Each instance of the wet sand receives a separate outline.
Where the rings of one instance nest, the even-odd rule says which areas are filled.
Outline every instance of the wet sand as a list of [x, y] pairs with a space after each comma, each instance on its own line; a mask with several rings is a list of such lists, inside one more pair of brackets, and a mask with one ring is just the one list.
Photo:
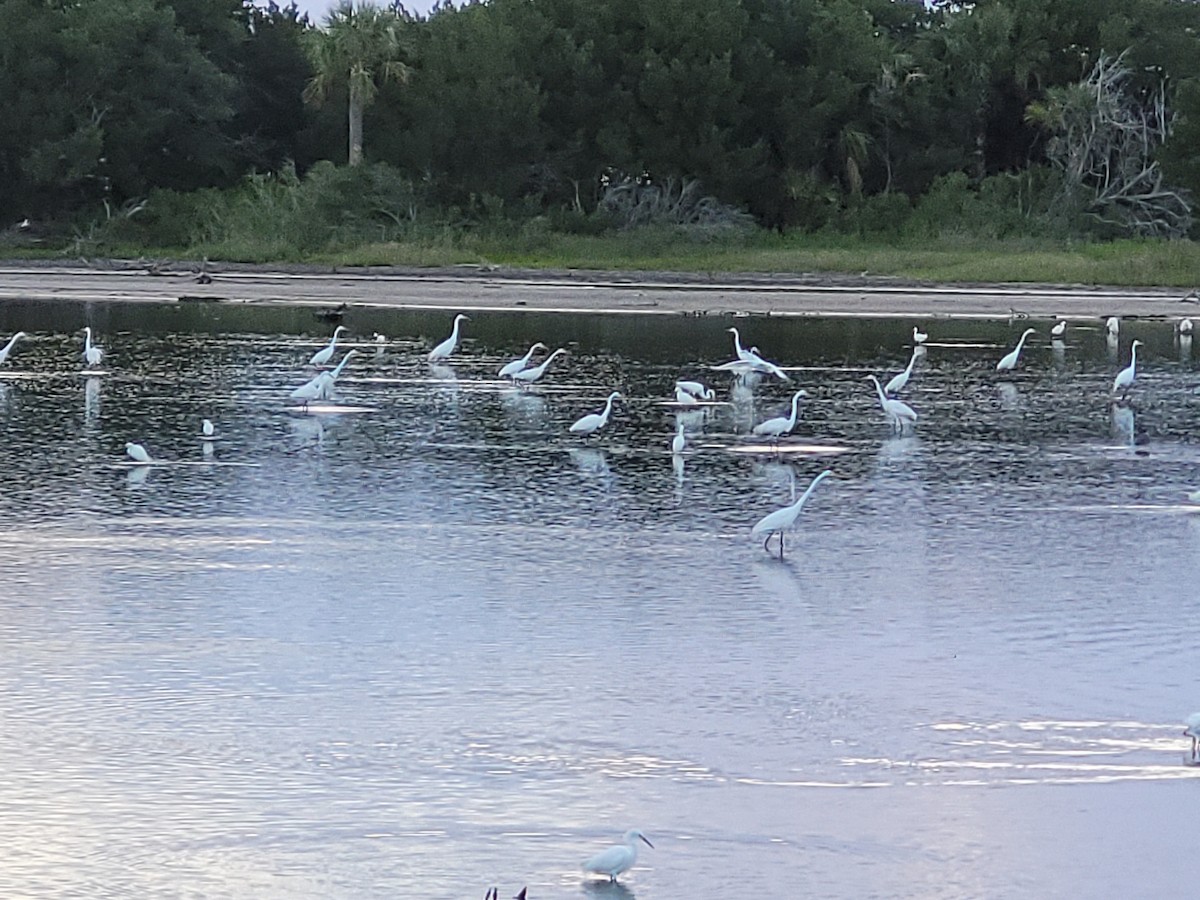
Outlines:
[[312, 266], [209, 265], [202, 278], [195, 263], [81, 262], [72, 263], [18, 262], [0, 265], [0, 299], [123, 301], [160, 303], [183, 302], [374, 306], [414, 309], [580, 311], [680, 315], [892, 316], [1002, 318], [1015, 314], [1084, 319], [1099, 316], [1170, 318], [1200, 314], [1200, 299], [1177, 288], [1120, 288], [1074, 285], [988, 284], [937, 284], [868, 277], [798, 274], [709, 274], [531, 270], [473, 267], [438, 269], [392, 268], [337, 269]]

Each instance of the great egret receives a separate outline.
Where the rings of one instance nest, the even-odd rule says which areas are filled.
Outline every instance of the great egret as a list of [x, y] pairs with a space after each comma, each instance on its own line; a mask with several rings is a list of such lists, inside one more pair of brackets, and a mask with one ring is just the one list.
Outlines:
[[675, 384], [677, 399], [680, 390], [690, 395], [699, 401], [711, 401], [715, 399], [715, 393], [711, 388], [707, 388], [703, 383], [695, 381], [676, 381]]
[[918, 327], [914, 326], [913, 331], [913, 340], [916, 345], [924, 344], [928, 339], [928, 333], [920, 332]]
[[771, 418], [757, 425], [752, 429], [752, 433], [757, 436], [766, 437], [777, 443], [781, 436], [790, 432], [795, 428], [798, 414], [798, 405], [801, 398], [808, 396], [804, 390], [799, 390], [794, 393], [792, 399], [790, 416]]
[[1131, 347], [1131, 360], [1130, 365], [1119, 372], [1114, 379], [1112, 390], [1114, 397], [1119, 390], [1124, 398], [1136, 377], [1136, 349], [1144, 344], [1139, 340], [1133, 340]]
[[769, 542], [772, 535], [777, 533], [779, 537], [781, 560], [784, 554], [784, 531], [793, 526], [805, 503], [822, 480], [831, 474], [831, 470], [825, 470], [816, 476], [809, 486], [796, 502], [773, 512], [764, 517], [752, 527], [752, 535], [767, 534], [764, 543], [764, 550], [769, 552]]
[[18, 331], [13, 336], [0, 351], [0, 365], [4, 364], [20, 338], [26, 337], [26, 333], [22, 331]]
[[292, 391], [290, 395], [292, 399], [302, 401], [305, 407], [313, 400], [328, 400], [332, 395], [334, 384], [351, 358], [358, 352], [350, 349], [333, 370], [322, 372], [309, 381]]
[[94, 368], [100, 365], [104, 352], [101, 347], [93, 345], [92, 340], [92, 334], [90, 326], [85, 326], [85, 347], [83, 353], [83, 357], [86, 363], [89, 367]]
[[551, 362], [559, 355], [567, 352], [564, 348], [559, 348], [552, 352], [540, 365], [524, 369], [516, 373], [513, 377], [514, 382], [528, 385], [540, 379], [545, 373]]
[[512, 378], [519, 372], [527, 368], [532, 357], [535, 352], [540, 349], [544, 350], [548, 348], [540, 342], [536, 342], [529, 349], [525, 355], [508, 363], [499, 370], [498, 376], [502, 378]]
[[886, 393], [890, 395], [897, 393], [906, 386], [911, 376], [915, 362], [920, 354], [915, 347], [913, 353], [907, 366], [904, 370], [892, 378], [887, 384], [884, 389]]
[[903, 432], [906, 423], [915, 425], [917, 414], [914, 410], [902, 401], [887, 397], [879, 381], [874, 375], [867, 376], [874, 384], [881, 406], [894, 430]]
[[206, 418], [202, 420], [202, 435], [205, 439], [209, 439], [215, 436], [215, 427], [212, 421]]
[[[1182, 318], [1178, 324], [1178, 331], [1180, 335], [1191, 335], [1193, 331], [1193, 321], [1189, 318]], [[0, 362], [3, 362], [2, 354], [0, 354]]]
[[726, 330], [733, 335], [735, 354], [738, 359], [748, 361], [750, 357], [750, 351], [744, 350], [741, 344], [739, 333], [737, 327], [731, 327]]
[[698, 406], [701, 402], [696, 396], [677, 385], [676, 385], [674, 393], [676, 403], [681, 406], [689, 407]]
[[327, 364], [331, 359], [335, 351], [338, 337], [342, 331], [346, 330], [346, 326], [338, 325], [335, 329], [330, 343], [325, 347], [313, 354], [310, 360], [310, 365], [317, 366], [322, 366]]
[[469, 321], [469, 317], [464, 314], [457, 314], [454, 320], [451, 335], [432, 350], [428, 355], [429, 361], [437, 361], [444, 360], [450, 357], [457, 347], [459, 339], [460, 324], [464, 321]]
[[1106, 324], [1106, 333], [1110, 336], [1116, 337], [1119, 333], [1120, 327], [1120, 321], [1118, 317], [1112, 316], [1107, 319]]
[[636, 863], [638, 852], [638, 840], [642, 841], [653, 849], [653, 845], [640, 830], [633, 829], [626, 832], [623, 837], [623, 844], [610, 847], [587, 860], [583, 865], [584, 871], [608, 876], [611, 881], [615, 882], [618, 875], [626, 871]]
[[1186, 728], [1182, 735], [1192, 737], [1191, 754], [1191, 759], [1194, 763], [1200, 754], [1200, 713], [1194, 713], [1186, 717], [1184, 721]]
[[1021, 351], [1028, 337], [1036, 332], [1034, 328], [1029, 328], [1024, 331], [1015, 348], [999, 360], [996, 366], [996, 371], [1005, 372], [1013, 370], [1017, 363]]
[[671, 442], [671, 449], [672, 453], [677, 455], [682, 453], [686, 446], [686, 439], [683, 420], [677, 421], [677, 430]]
[[602, 412], [586, 415], [572, 424], [569, 429], [571, 433], [585, 436], [589, 436], [605, 426], [611, 413], [614, 399], [622, 397], [619, 392], [613, 391], [608, 397]]
[[1059, 318], [1050, 330], [1051, 337], [1055, 339], [1060, 339], [1064, 336], [1067, 323], [1065, 319]]
[[152, 459], [142, 444], [127, 442], [125, 448], [127, 455], [136, 462], [148, 464], [152, 462]]

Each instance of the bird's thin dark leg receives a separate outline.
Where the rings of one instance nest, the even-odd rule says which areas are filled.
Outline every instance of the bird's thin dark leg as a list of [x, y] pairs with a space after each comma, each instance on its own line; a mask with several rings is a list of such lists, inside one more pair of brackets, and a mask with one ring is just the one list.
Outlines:
[[779, 533], [780, 551], [780, 555], [781, 561], [784, 557], [784, 533], [782, 530]]
[[764, 551], [769, 553], [769, 542], [773, 534], [769, 532], [765, 541], [764, 542]]

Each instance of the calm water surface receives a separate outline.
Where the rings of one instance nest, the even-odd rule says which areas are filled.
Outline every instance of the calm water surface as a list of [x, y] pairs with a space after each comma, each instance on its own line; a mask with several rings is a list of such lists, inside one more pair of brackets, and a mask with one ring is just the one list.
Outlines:
[[[475, 314], [450, 366], [429, 367], [423, 353], [448, 332], [450, 314], [353, 310], [346, 323], [359, 354], [337, 386], [343, 414], [290, 411], [289, 391], [313, 375], [304, 363], [332, 331], [305, 309], [32, 305], [0, 307], [0, 336], [30, 331], [0, 375], [0, 649], [1, 895], [10, 897], [479, 898], [490, 885], [542, 898], [1047, 897], [1167, 896], [1195, 877], [1193, 784], [1180, 719], [1200, 706], [1196, 690], [1200, 521], [1185, 492], [1200, 485], [1200, 374], [1167, 323], [1126, 323], [1117, 347], [1107, 346], [1098, 321], [1070, 329], [1063, 348], [1034, 337], [1016, 374], [1000, 379], [992, 367], [1029, 322], [929, 321], [930, 345], [903, 397], [921, 416], [914, 435], [891, 434], [865, 374], [894, 375], [908, 360], [911, 322]], [[634, 826], [656, 842], [618, 886], [584, 880], [578, 864]], [[780, 561], [748, 533], [757, 518], [792, 501], [825, 466], [835, 472], [814, 494]], [[731, 358], [730, 324], [796, 379], [742, 384], [707, 368]], [[721, 403], [685, 416], [692, 446], [681, 461], [666, 452], [678, 411], [667, 403], [675, 377], [708, 379]], [[534, 391], [513, 391], [494, 372], [536, 340], [571, 350]], [[753, 423], [784, 412], [796, 384], [810, 394], [786, 453], [753, 452]], [[1135, 336], [1148, 343], [1130, 406], [1110, 408], [1106, 393]], [[627, 395], [599, 439], [571, 438], [567, 425], [599, 407], [611, 388]], [[107, 375], [82, 377], [78, 328], [98, 328]], [[163, 465], [132, 469], [122, 458], [125, 441], [141, 441]], [[216, 421], [220, 439], [203, 446], [200, 418]]]

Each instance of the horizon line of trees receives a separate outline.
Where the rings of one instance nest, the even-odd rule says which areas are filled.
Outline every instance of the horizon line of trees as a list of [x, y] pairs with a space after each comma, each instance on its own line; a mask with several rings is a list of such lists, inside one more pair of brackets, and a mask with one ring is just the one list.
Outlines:
[[951, 185], [991, 194], [1033, 216], [1069, 213], [1096, 233], [1184, 236], [1192, 229], [1191, 197], [1200, 190], [1200, 5], [1192, 0], [977, 0], [963, 3], [868, 0], [497, 0], [438, 5], [426, 16], [409, 15], [402, 4], [343, 3], [325, 23], [313, 24], [294, 5], [243, 0], [0, 0], [0, 211], [8, 220], [64, 221], [138, 214], [157, 193], [229, 188], [266, 173], [306, 173], [320, 161], [384, 164], [408, 185], [405, 208], [380, 211], [397, 222], [449, 207], [479, 216], [576, 215], [646, 208], [644, 192], [702, 195], [691, 207], [750, 215], [761, 227], [817, 230], [847, 208], [894, 209]]

